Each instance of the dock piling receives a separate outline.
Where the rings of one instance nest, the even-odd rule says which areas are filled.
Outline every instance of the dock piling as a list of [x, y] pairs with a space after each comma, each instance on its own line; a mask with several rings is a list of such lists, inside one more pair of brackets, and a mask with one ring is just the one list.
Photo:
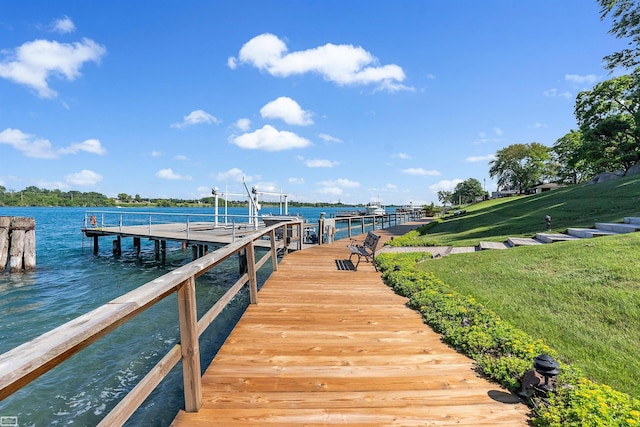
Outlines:
[[35, 218], [22, 217], [6, 217], [0, 217], [0, 271], [6, 270], [8, 262], [10, 272], [14, 273], [23, 271], [27, 272], [36, 270]]

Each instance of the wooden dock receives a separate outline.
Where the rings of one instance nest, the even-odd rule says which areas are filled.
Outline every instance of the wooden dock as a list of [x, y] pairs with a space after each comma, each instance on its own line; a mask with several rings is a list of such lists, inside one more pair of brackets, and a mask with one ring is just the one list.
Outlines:
[[[315, 425], [340, 425], [361, 426], [390, 425], [529, 426], [528, 408], [510, 393], [476, 374], [473, 361], [442, 343], [439, 336], [423, 323], [420, 314], [406, 307], [406, 298], [397, 295], [382, 282], [381, 276], [370, 264], [361, 262], [358, 271], [338, 270], [336, 261], [348, 258], [347, 240], [287, 254], [258, 294], [258, 304], [249, 307], [208, 368], [202, 380], [204, 406], [196, 413], [180, 412], [171, 426], [250, 425], [304, 426]], [[401, 235], [421, 224], [415, 222], [377, 231], [382, 243], [394, 235]]]

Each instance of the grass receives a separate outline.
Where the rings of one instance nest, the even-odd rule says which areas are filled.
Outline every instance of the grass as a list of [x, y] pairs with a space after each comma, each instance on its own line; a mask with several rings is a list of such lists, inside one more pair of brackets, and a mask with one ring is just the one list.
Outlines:
[[468, 206], [466, 215], [447, 219], [423, 238], [426, 244], [433, 241], [443, 245], [462, 246], [476, 246], [480, 240], [493, 241], [504, 241], [508, 237], [532, 237], [538, 232], [546, 231], [544, 216], [549, 214], [552, 218], [552, 232], [563, 232], [569, 227], [593, 227], [595, 222], [621, 222], [625, 216], [640, 216], [640, 176], [635, 176], [595, 185], [578, 185], [530, 196], [497, 199]]
[[[474, 297], [512, 324], [556, 349], [564, 361], [581, 369], [587, 377], [640, 398], [640, 358], [638, 354], [640, 347], [640, 233], [629, 234], [499, 251], [487, 251], [456, 255], [423, 262], [418, 268], [431, 272], [457, 291]], [[632, 177], [592, 186], [581, 185], [534, 196], [494, 200], [468, 207], [467, 215], [447, 220], [430, 230], [428, 235], [419, 237], [426, 242], [432, 241], [455, 246], [475, 246], [481, 240], [502, 241], [511, 236], [532, 237], [536, 232], [545, 231], [544, 214], [552, 215], [552, 232], [563, 232], [568, 227], [593, 227], [595, 222], [620, 222], [626, 216], [640, 216], [640, 177]]]
[[516, 248], [505, 251], [488, 251], [456, 255], [421, 263], [419, 269], [429, 271], [459, 292], [471, 295], [514, 325], [536, 338], [541, 338], [563, 356], [563, 360], [579, 368], [590, 378], [640, 398], [640, 385], [638, 381], [640, 338], [640, 233], [627, 235], [607, 237], [541, 246]]

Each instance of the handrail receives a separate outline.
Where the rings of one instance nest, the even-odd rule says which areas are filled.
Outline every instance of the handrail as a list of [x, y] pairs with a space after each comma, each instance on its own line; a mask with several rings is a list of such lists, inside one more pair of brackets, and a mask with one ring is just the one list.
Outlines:
[[[250, 302], [255, 305], [258, 300], [256, 271], [271, 258], [274, 271], [277, 270], [277, 250], [286, 247], [290, 241], [297, 241], [298, 249], [302, 248], [302, 221], [289, 221], [266, 227], [178, 268], [123, 295], [34, 339], [0, 355], [0, 400], [4, 399], [142, 312], [175, 292], [178, 294], [178, 308], [180, 332], [180, 340], [112, 410], [99, 424], [105, 426], [122, 425], [128, 419], [178, 362], [182, 360], [186, 412], [196, 412], [202, 404], [199, 345], [198, 338], [236, 294], [248, 283], [250, 292]], [[196, 313], [195, 279], [216, 266], [226, 259], [242, 250], [246, 251], [247, 271], [197, 322]], [[254, 242], [268, 235], [272, 247], [259, 261], [255, 260]], [[284, 229], [282, 235], [291, 237], [276, 242], [276, 231], [279, 227]]]

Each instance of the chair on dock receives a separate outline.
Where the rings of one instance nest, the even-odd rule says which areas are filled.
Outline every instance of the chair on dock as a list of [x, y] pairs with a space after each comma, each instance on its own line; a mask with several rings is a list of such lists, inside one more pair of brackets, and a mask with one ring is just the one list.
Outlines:
[[376, 271], [378, 271], [375, 262], [375, 251], [380, 237], [371, 231], [369, 231], [364, 241], [359, 241], [355, 239], [351, 239], [351, 244], [347, 245], [351, 252], [349, 259], [349, 262], [354, 255], [357, 255], [358, 259], [357, 263], [355, 265], [354, 270], [356, 270], [362, 258], [367, 262], [371, 261], [373, 264]]

